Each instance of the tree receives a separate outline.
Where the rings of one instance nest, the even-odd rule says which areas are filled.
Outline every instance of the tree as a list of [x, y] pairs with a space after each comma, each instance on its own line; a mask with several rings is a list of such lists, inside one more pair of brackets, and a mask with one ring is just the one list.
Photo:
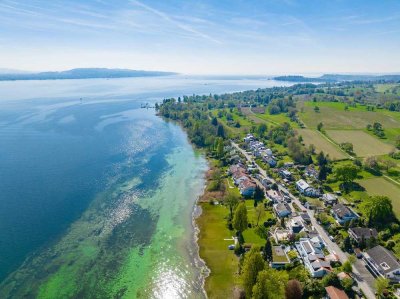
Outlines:
[[242, 279], [244, 288], [246, 293], [246, 297], [251, 298], [252, 294], [253, 287], [257, 280], [258, 273], [264, 269], [265, 269], [265, 263], [260, 253], [259, 247], [253, 246], [248, 253], [245, 254], [242, 271]]
[[379, 164], [377, 158], [373, 156], [369, 156], [371, 157], [367, 157], [364, 162], [365, 168], [370, 169], [374, 171], [379, 172]]
[[320, 109], [317, 105], [316, 107], [315, 105], [314, 110], [316, 113], [320, 112]]
[[353, 154], [354, 148], [353, 149], [353, 144], [349, 142], [344, 142], [340, 144], [340, 147], [346, 152], [350, 154]]
[[265, 123], [260, 123], [262, 124], [259, 124], [257, 128], [257, 132], [260, 137], [263, 137], [267, 129], [267, 127]]
[[332, 272], [331, 272], [324, 276], [323, 280], [322, 278], [322, 283], [324, 287], [331, 286], [340, 287], [340, 282], [339, 278], [338, 278], [336, 273]]
[[217, 130], [217, 136], [220, 137], [224, 138], [225, 136], [224, 128], [223, 125], [219, 124], [221, 125], [218, 125]]
[[341, 281], [341, 285], [345, 291], [351, 291], [353, 284], [353, 280], [350, 278], [345, 278]]
[[224, 155], [224, 146], [223, 139], [220, 137], [219, 136], [216, 140], [216, 154], [218, 158], [222, 158]]
[[378, 298], [381, 298], [385, 291], [389, 286], [389, 282], [388, 279], [382, 277], [378, 277], [375, 281], [375, 285], [376, 291]]
[[256, 210], [256, 214], [255, 212], [257, 219], [256, 227], [257, 226], [259, 225], [259, 220], [264, 217], [265, 213], [265, 209], [263, 205], [261, 204], [259, 205], [255, 208]]
[[256, 202], [261, 201], [264, 197], [264, 193], [263, 189], [261, 189], [257, 184], [253, 195], [253, 196]]
[[325, 181], [327, 178], [328, 173], [328, 169], [326, 165], [322, 165], [319, 170], [318, 175], [318, 179], [321, 181]]
[[372, 196], [365, 200], [363, 204], [366, 216], [368, 217], [368, 227], [381, 226], [385, 223], [389, 223], [394, 217], [392, 202], [388, 197], [384, 196]]
[[245, 230], [246, 230], [248, 226], [247, 211], [246, 205], [243, 202], [236, 207], [235, 212], [233, 219], [233, 226], [239, 233], [240, 234]]
[[264, 299], [266, 298], [271, 299], [276, 299], [285, 298], [285, 287], [288, 282], [288, 274], [283, 271], [278, 271], [274, 269], [267, 269], [262, 271], [258, 274], [256, 283], [253, 288], [253, 294], [252, 299]]
[[340, 166], [335, 169], [335, 176], [338, 181], [342, 181], [344, 185], [345, 189], [347, 189], [348, 185], [354, 181], [357, 177], [359, 171], [358, 167], [352, 164], [345, 164], [341, 166]]
[[319, 131], [321, 131], [323, 127], [323, 123], [321, 121], [319, 124], [318, 122], [317, 129]]
[[344, 262], [343, 266], [341, 267], [343, 267], [343, 271], [347, 273], [351, 273], [352, 271], [352, 266], [350, 262], [349, 261], [345, 261], [347, 262]]
[[303, 292], [303, 290], [301, 284], [298, 280], [294, 279], [290, 280], [289, 280], [285, 290], [286, 298], [287, 299], [297, 299], [302, 298]]
[[399, 149], [400, 149], [400, 135], [398, 135], [397, 137], [396, 135], [395, 144], [396, 148]]
[[239, 202], [239, 197], [236, 195], [232, 193], [227, 193], [229, 194], [225, 197], [224, 202], [229, 208], [230, 212], [230, 219], [234, 218], [233, 217], [233, 210], [235, 209]]
[[213, 117], [211, 123], [213, 126], [217, 126], [218, 124], [217, 118], [215, 117]]
[[263, 256], [265, 261], [270, 262], [272, 261], [273, 257], [272, 248], [272, 244], [269, 238], [268, 237], [265, 245], [263, 249]]
[[352, 246], [351, 241], [349, 236], [348, 236], [344, 238], [343, 242], [344, 250], [348, 252], [352, 249]]

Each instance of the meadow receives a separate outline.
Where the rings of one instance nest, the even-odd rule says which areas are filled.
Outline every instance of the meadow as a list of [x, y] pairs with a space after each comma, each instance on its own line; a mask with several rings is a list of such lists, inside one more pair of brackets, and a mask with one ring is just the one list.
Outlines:
[[339, 160], [348, 158], [348, 155], [343, 152], [337, 145], [331, 142], [324, 136], [316, 130], [308, 129], [297, 129], [298, 134], [302, 136], [304, 144], [307, 146], [311, 145], [311, 144], [315, 146], [317, 152], [323, 151], [325, 154], [329, 154], [329, 157], [333, 160]]
[[[400, 128], [400, 114], [397, 112], [392, 112], [385, 110], [368, 111], [366, 106], [358, 105], [354, 107], [349, 106], [347, 112], [345, 109], [346, 104], [338, 102], [305, 102], [299, 102], [297, 107], [299, 111], [299, 116], [306, 126], [310, 128], [316, 128], [321, 121], [326, 129], [365, 129], [368, 124], [373, 124], [374, 122], [378, 122], [382, 124], [384, 129], [389, 128]], [[319, 106], [319, 112], [314, 111], [315, 106]]]
[[327, 130], [326, 132], [328, 136], [332, 139], [338, 144], [345, 142], [349, 142], [353, 144], [354, 150], [357, 156], [364, 157], [378, 155], [382, 155], [390, 153], [395, 148], [388, 144], [387, 144], [365, 132], [360, 130]]

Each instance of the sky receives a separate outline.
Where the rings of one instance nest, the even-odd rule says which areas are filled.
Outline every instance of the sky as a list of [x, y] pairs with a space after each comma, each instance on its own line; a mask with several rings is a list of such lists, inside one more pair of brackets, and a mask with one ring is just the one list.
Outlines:
[[396, 0], [250, 0], [183, 0], [156, 0], [0, 0], [0, 69], [15, 69], [32, 71], [61, 70], [82, 67], [99, 67], [170, 71], [192, 74], [270, 74], [357, 73], [400, 73], [400, 1]]

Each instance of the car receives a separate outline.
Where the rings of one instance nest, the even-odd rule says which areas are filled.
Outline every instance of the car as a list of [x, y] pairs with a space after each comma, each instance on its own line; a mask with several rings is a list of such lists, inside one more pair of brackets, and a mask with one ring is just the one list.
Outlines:
[[335, 238], [331, 235], [329, 235], [329, 239], [333, 242], [335, 242]]
[[230, 250], [234, 250], [235, 249], [235, 245], [233, 244], [232, 244], [228, 246], [229, 251]]

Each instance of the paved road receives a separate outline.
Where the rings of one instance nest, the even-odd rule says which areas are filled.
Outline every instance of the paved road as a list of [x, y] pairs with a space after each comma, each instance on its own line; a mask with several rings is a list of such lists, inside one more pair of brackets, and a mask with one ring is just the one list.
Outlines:
[[[370, 285], [366, 282], [368, 281], [370, 282], [374, 280], [372, 276], [365, 267], [362, 261], [357, 261], [353, 266], [353, 272], [356, 279], [359, 287], [363, 292], [368, 299], [372, 299], [375, 298], [374, 291]], [[336, 243], [332, 242], [328, 235], [321, 225], [320, 226], [314, 216], [314, 210], [308, 210], [312, 225], [319, 234], [326, 244], [329, 251], [337, 255], [339, 259], [343, 264], [348, 258], [347, 254], [343, 252], [340, 248]], [[287, 194], [292, 198], [293, 202], [297, 204], [303, 211], [307, 210], [303, 205], [298, 198], [294, 196], [285, 188], [279, 184], [278, 185], [280, 190]], [[231, 142], [231, 144], [245, 156], [248, 161], [252, 162], [254, 161], [253, 157], [244, 150], [240, 148], [238, 144]], [[257, 164], [256, 165], [261, 174], [273, 182], [276, 183], [274, 179], [268, 177], [267, 172]], [[362, 274], [361, 276], [360, 271]]]

